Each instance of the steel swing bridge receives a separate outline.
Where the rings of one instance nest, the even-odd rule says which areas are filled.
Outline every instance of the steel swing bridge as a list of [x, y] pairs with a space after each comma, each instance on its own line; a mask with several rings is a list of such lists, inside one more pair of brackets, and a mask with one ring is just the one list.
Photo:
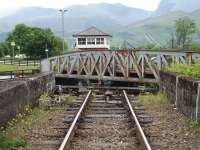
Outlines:
[[57, 77], [93, 80], [98, 80], [121, 81], [133, 82], [150, 83], [157, 83], [159, 80], [159, 70], [160, 70], [172, 64], [189, 64], [193, 63], [193, 59], [200, 58], [200, 52], [185, 52], [178, 50], [162, 50], [158, 51], [146, 50], [137, 50], [118, 50], [114, 51], [108, 50], [98, 51], [94, 50], [86, 51], [78, 51], [70, 52], [66, 54], [46, 59], [41, 62], [41, 68], [42, 72], [47, 72], [53, 71]]

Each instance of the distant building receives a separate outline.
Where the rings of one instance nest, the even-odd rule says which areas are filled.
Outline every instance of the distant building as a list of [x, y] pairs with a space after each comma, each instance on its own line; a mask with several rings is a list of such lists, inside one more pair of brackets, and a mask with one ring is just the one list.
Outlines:
[[90, 27], [92, 28], [88, 28], [88, 29], [73, 35], [76, 39], [75, 49], [86, 50], [105, 50], [110, 49], [110, 46], [108, 40], [109, 37], [113, 37], [112, 36], [100, 30], [95, 27]]

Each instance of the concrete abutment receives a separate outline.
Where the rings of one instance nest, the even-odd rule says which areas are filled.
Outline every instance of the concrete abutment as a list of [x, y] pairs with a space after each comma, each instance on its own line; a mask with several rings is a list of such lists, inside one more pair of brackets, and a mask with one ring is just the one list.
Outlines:
[[44, 73], [34, 77], [26, 79], [27, 80], [11, 81], [6, 81], [0, 82], [0, 125], [4, 124], [17, 115], [15, 114], [22, 112], [25, 106], [28, 105], [33, 106], [37, 106], [39, 102], [39, 97], [45, 92], [47, 92], [53, 89], [55, 85], [55, 78], [53, 74], [54, 73]]
[[195, 119], [200, 123], [200, 79], [196, 79], [189, 77], [184, 76], [169, 72], [161, 71], [160, 72], [160, 90], [165, 93], [166, 93], [167, 97], [174, 103], [175, 103], [178, 111], [182, 113], [187, 117]]

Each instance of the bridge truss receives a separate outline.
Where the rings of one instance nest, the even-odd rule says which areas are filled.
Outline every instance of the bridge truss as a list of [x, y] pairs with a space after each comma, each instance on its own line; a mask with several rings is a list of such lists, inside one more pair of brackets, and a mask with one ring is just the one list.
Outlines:
[[180, 63], [184, 64], [188, 63], [192, 63], [194, 58], [200, 57], [200, 53], [196, 52], [189, 52], [167, 51], [161, 51], [139, 50], [124, 50], [112, 51], [106, 50], [108, 51], [78, 51], [55, 57], [50, 58], [42, 61], [42, 71], [54, 71], [58, 77], [73, 78], [79, 79], [102, 80], [120, 81], [137, 82], [142, 82], [155, 83], [159, 81], [159, 70], [168, 66], [175, 63]]

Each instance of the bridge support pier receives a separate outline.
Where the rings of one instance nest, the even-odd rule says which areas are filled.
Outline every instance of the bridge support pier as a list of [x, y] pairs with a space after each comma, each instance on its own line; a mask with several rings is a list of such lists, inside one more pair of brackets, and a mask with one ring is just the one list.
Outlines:
[[42, 74], [44, 72], [50, 72], [51, 71], [50, 66], [50, 61], [47, 59], [45, 59], [41, 61], [41, 68], [40, 66], [41, 70]]

